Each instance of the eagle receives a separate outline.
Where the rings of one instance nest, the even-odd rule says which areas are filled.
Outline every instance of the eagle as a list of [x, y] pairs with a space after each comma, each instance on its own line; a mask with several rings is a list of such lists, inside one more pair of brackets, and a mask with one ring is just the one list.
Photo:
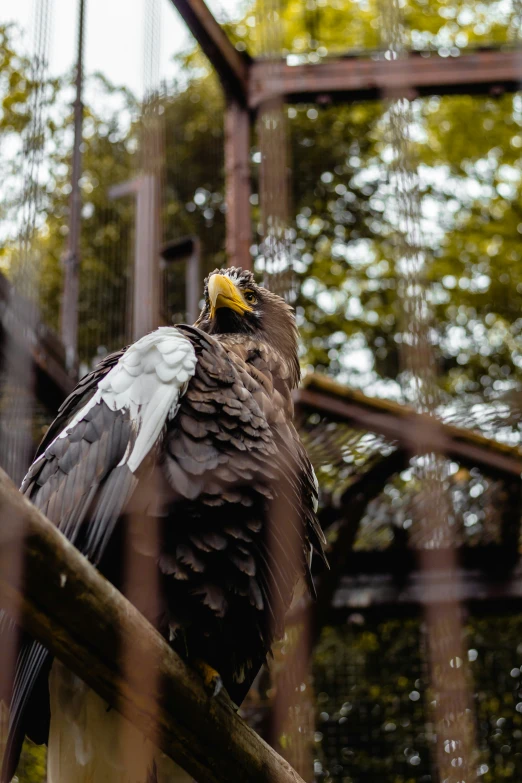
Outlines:
[[[160, 326], [125, 349], [107, 356], [81, 381], [59, 409], [22, 484], [21, 491], [115, 585], [122, 591], [166, 638], [174, 650], [202, 675], [211, 698], [223, 685], [236, 705], [240, 705], [276, 640], [283, 634], [284, 618], [299, 583], [305, 580], [312, 591], [311, 562], [313, 551], [324, 557], [325, 539], [317, 519], [318, 489], [314, 471], [293, 423], [292, 390], [299, 384], [298, 335], [293, 309], [283, 299], [256, 283], [251, 271], [230, 267], [212, 272], [205, 280], [203, 309], [195, 325]], [[1, 783], [9, 783], [15, 773], [24, 736], [48, 745], [48, 780], [52, 783], [149, 783], [169, 780], [165, 757], [138, 752], [147, 741], [130, 725], [132, 753], [122, 761], [115, 752], [114, 741], [126, 720], [62, 665], [38, 642], [22, 634], [17, 649], [15, 674], [9, 689], [9, 727], [1, 774]], [[4, 617], [3, 628], [12, 631], [14, 624]]]

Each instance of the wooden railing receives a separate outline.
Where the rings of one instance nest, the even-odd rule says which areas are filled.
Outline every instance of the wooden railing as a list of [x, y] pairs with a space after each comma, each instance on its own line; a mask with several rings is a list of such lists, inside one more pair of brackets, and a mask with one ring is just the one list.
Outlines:
[[[0, 604], [18, 618], [27, 632], [46, 646], [61, 661], [159, 746], [161, 750], [202, 783], [304, 783], [298, 774], [240, 718], [226, 693], [210, 697], [198, 675], [184, 663], [139, 611], [82, 556], [35, 507], [22, 496], [4, 472], [0, 470]], [[132, 659], [147, 662], [154, 667], [156, 687], [150, 688], [150, 679], [144, 678], [142, 666], [123, 666], [121, 650], [130, 651]], [[18, 567], [20, 551], [24, 560], [23, 581]]]

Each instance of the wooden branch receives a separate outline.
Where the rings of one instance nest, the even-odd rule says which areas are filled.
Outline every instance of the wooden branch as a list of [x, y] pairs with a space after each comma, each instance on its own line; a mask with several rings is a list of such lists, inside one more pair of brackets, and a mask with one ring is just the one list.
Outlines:
[[418, 444], [422, 444], [423, 451], [433, 450], [468, 466], [481, 468], [487, 475], [519, 478], [522, 471], [522, 450], [517, 446], [512, 446], [489, 439], [474, 431], [448, 424], [426, 415], [416, 413], [412, 408], [392, 401], [368, 397], [361, 392], [342, 385], [325, 376], [314, 374], [305, 379], [303, 386], [294, 393], [294, 403], [301, 408], [325, 414], [335, 420], [348, 422], [361, 429], [380, 434], [387, 438], [400, 444], [412, 454], [418, 453]]
[[[459, 602], [473, 608], [474, 613], [491, 611], [495, 614], [506, 612], [519, 612], [522, 604], [522, 568], [520, 563], [513, 571], [510, 567], [491, 573], [481, 568], [459, 567], [455, 569], [440, 567], [438, 562], [431, 568], [420, 568], [415, 563], [418, 552], [411, 551], [405, 554], [399, 553], [393, 571], [382, 570], [376, 573], [344, 573], [339, 583], [335, 596], [335, 604], [330, 607], [325, 615], [325, 623], [343, 623], [350, 612], [388, 609], [388, 617], [417, 612], [421, 606]], [[504, 547], [489, 546], [489, 555], [491, 560], [503, 558], [506, 551]], [[448, 552], [440, 549], [436, 554], [440, 562]], [[405, 571], [399, 571], [402, 565]]]
[[342, 495], [337, 511], [338, 517], [343, 517], [343, 523], [339, 530], [337, 538], [327, 551], [330, 569], [324, 572], [318, 581], [317, 590], [317, 603], [311, 607], [313, 615], [312, 630], [312, 646], [318, 642], [326, 617], [346, 564], [352, 552], [361, 521], [367, 510], [369, 503], [379, 495], [393, 476], [403, 470], [407, 465], [407, 456], [403, 449], [398, 449], [381, 460], [365, 473], [358, 477], [354, 482]]
[[224, 31], [214, 17], [203, 0], [171, 0], [212, 65], [215, 69], [227, 93], [242, 105], [246, 106], [249, 75], [249, 66], [250, 58], [236, 50]]
[[[0, 596], [3, 605], [18, 617], [26, 630], [45, 645], [70, 669], [127, 718], [200, 783], [276, 783], [303, 783], [299, 775], [238, 717], [226, 694], [210, 698], [200, 679], [170, 648], [166, 642], [145, 619], [56, 529], [43, 515], [22, 496], [4, 472], [0, 470]], [[156, 686], [151, 689], [150, 679], [142, 676], [143, 670], [140, 665], [123, 667], [121, 650], [131, 654], [134, 661], [145, 661], [154, 666]], [[19, 583], [16, 555], [22, 547], [25, 567], [23, 585]]]

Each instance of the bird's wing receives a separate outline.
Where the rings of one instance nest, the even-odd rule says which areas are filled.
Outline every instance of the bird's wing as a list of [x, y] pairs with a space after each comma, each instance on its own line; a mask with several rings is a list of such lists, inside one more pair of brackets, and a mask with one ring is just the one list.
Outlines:
[[106, 356], [99, 362], [93, 370], [81, 378], [74, 389], [59, 407], [56, 417], [47, 430], [39, 445], [35, 455], [35, 460], [44, 453], [46, 449], [63, 430], [78, 410], [85, 406], [96, 392], [98, 383], [117, 363], [125, 352], [125, 348]]
[[22, 491], [90, 560], [98, 563], [117, 519], [136, 486], [139, 470], [158, 442], [167, 421], [175, 415], [179, 406], [179, 400], [193, 374], [196, 360], [191, 342], [174, 328], [164, 328], [147, 335], [119, 355], [114, 355], [83, 380], [64, 404], [39, 450], [40, 454], [31, 467], [22, 484]]
[[[118, 519], [134, 492], [140, 470], [160, 439], [167, 421], [177, 413], [180, 398], [194, 372], [196, 357], [190, 340], [173, 328], [162, 328], [144, 337], [121, 354], [109, 358], [81, 382], [64, 404], [39, 450], [39, 455], [23, 480], [22, 491], [79, 550], [97, 565], [110, 538]], [[30, 709], [29, 703], [50, 660], [50, 654], [37, 642], [25, 639], [19, 652], [11, 701], [9, 732], [2, 768], [2, 783], [10, 780], [15, 771]]]

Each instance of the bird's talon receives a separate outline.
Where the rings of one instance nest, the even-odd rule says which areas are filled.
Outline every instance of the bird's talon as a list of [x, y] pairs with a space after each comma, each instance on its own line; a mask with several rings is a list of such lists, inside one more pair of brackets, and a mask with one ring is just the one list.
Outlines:
[[219, 673], [209, 665], [202, 661], [197, 661], [195, 667], [201, 676], [203, 680], [206, 689], [212, 697], [216, 697], [219, 694], [223, 687], [223, 681]]

